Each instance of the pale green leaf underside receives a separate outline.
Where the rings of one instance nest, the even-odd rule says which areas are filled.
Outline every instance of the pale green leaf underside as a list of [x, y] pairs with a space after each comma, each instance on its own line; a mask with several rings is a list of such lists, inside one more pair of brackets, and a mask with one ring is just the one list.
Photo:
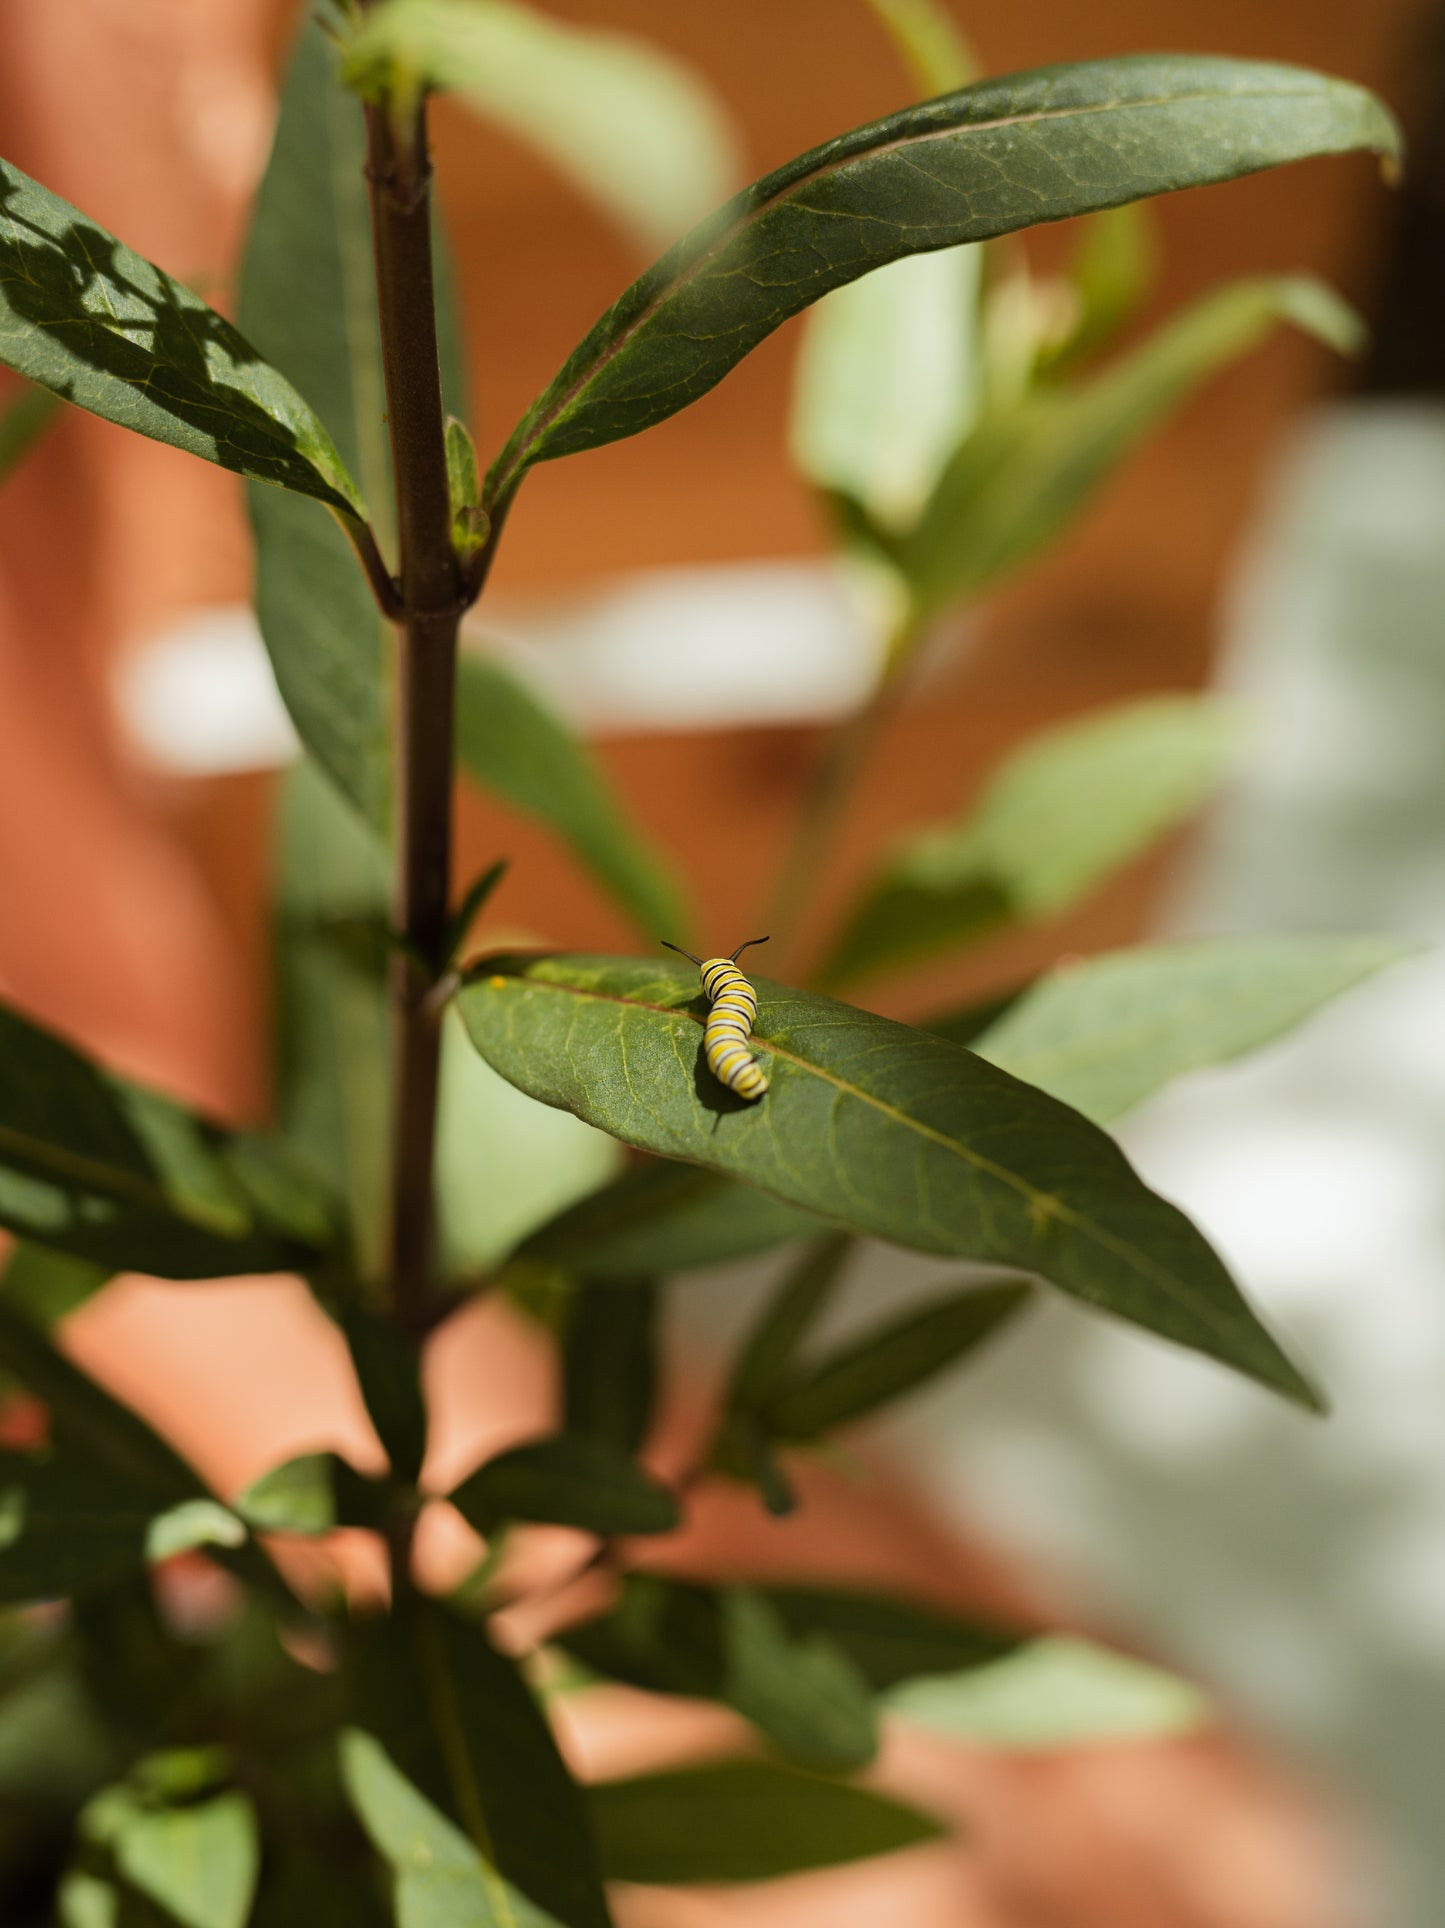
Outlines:
[[905, 255], [971, 242], [1171, 190], [1212, 183], [1315, 154], [1366, 148], [1394, 152], [1398, 133], [1379, 100], [1358, 87], [1288, 66], [1189, 56], [1138, 56], [1053, 68], [985, 82], [865, 126], [796, 159], [752, 186], [687, 237], [626, 292], [590, 333], [517, 429], [488, 478], [488, 504], [508, 501], [528, 466], [640, 432], [697, 400], [782, 322], [831, 290]]
[[1171, 1673], [1077, 1638], [1056, 1636], [1036, 1640], [991, 1665], [956, 1675], [920, 1678], [892, 1691], [888, 1707], [910, 1720], [956, 1739], [1019, 1750], [1040, 1750], [1121, 1741], [1155, 1740], [1195, 1731], [1210, 1720], [1210, 1705], [1200, 1689]]
[[1387, 937], [1316, 936], [1223, 937], [1125, 950], [1065, 966], [1034, 984], [973, 1047], [980, 1055], [1103, 1124], [1117, 1118], [1173, 1079], [1261, 1048], [1295, 1027], [1322, 1005], [1412, 952], [1411, 946]]
[[1323, 284], [1302, 276], [1249, 279], [1212, 292], [1102, 374], [1080, 385], [1040, 386], [1016, 407], [984, 421], [943, 471], [925, 513], [892, 554], [920, 609], [936, 610], [959, 598], [976, 597], [1054, 540], [1142, 440], [1207, 379], [1260, 344], [1278, 323], [1288, 322], [1342, 353], [1357, 352], [1364, 338], [1359, 318]]
[[1087, 714], [1032, 737], [989, 778], [979, 798], [957, 822], [913, 834], [883, 866], [836, 938], [816, 978], [830, 989], [965, 943], [998, 929], [1061, 914], [1164, 833], [1192, 815], [1219, 786], [1237, 757], [1242, 735], [1235, 713], [1214, 698], [1177, 695], [1147, 698]]
[[287, 381], [258, 355], [241, 334], [199, 298], [13, 165], [0, 163], [0, 360], [32, 381], [98, 416], [247, 476], [311, 497], [343, 513], [364, 517], [361, 500], [324, 426]]
[[456, 696], [457, 755], [464, 770], [478, 783], [553, 831], [649, 941], [661, 933], [685, 943], [690, 917], [679, 882], [626, 816], [588, 748], [534, 693], [493, 656], [467, 653], [459, 661]]
[[456, 91], [468, 104], [531, 146], [650, 250], [666, 245], [710, 210], [735, 185], [739, 171], [733, 133], [717, 99], [699, 76], [665, 51], [633, 35], [585, 28], [509, 0], [389, 0], [372, 10], [347, 52], [348, 71], [362, 84], [390, 67], [398, 79]]
[[639, 1148], [710, 1167], [862, 1232], [911, 1248], [996, 1263], [1042, 1277], [1066, 1292], [1222, 1361], [1308, 1404], [1315, 1396], [1250, 1310], [1220, 1261], [1185, 1217], [1142, 1185], [1115, 1144], [1085, 1120], [958, 1046], [823, 998], [761, 980], [754, 1035], [772, 1080], [765, 1100], [746, 1105], [716, 1085], [701, 1060], [702, 1018], [694, 974], [685, 965], [587, 957], [484, 960], [460, 995], [463, 1014], [475, 1045], [504, 1076], [541, 1100], [571, 1111]]

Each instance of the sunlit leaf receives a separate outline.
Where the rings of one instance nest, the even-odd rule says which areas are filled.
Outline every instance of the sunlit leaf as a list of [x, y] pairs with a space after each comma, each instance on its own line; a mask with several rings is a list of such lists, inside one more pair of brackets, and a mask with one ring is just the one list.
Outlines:
[[1149, 698], [1094, 712], [1032, 737], [994, 772], [966, 814], [951, 824], [913, 833], [884, 864], [837, 935], [816, 978], [831, 989], [972, 941], [1001, 928], [1061, 914], [1199, 808], [1219, 786], [1237, 756], [1242, 736], [1234, 713], [1215, 699], [1180, 695]]
[[1351, 310], [1322, 284], [1299, 276], [1242, 281], [1211, 293], [1099, 376], [1079, 385], [1037, 387], [1019, 404], [982, 421], [941, 474], [923, 516], [892, 553], [919, 606], [931, 610], [978, 594], [1034, 556], [1072, 521], [1128, 455], [1208, 378], [1257, 346], [1282, 322], [1289, 322], [1344, 354], [1359, 351], [1363, 327]]
[[826, 293], [896, 259], [1106, 208], [1161, 192], [1220, 181], [1310, 155], [1368, 148], [1394, 153], [1399, 135], [1379, 100], [1355, 86], [1287, 66], [1190, 56], [1139, 56], [1040, 70], [978, 85], [855, 130], [786, 164], [719, 210], [628, 289], [583, 342], [517, 428], [487, 481], [487, 506], [505, 507], [532, 463], [589, 449], [648, 428], [699, 398], [781, 323]]
[[584, 957], [496, 958], [480, 963], [459, 999], [473, 1042], [504, 1076], [543, 1101], [572, 1111], [640, 1148], [721, 1170], [867, 1234], [913, 1248], [989, 1262], [1042, 1277], [1066, 1292], [1207, 1354], [1309, 1405], [1316, 1396], [1255, 1317], [1217, 1257], [1185, 1216], [1143, 1186], [1113, 1141], [1074, 1113], [951, 1042], [761, 979], [754, 1033], [772, 1082], [762, 1102], [748, 1105], [715, 1085], [701, 1060], [702, 1024], [695, 975], [686, 964]]
[[1032, 1641], [994, 1664], [959, 1675], [918, 1679], [891, 1692], [888, 1703], [892, 1711], [933, 1730], [976, 1743], [1018, 1749], [1051, 1749], [1111, 1741], [1156, 1739], [1197, 1730], [1210, 1719], [1209, 1703], [1199, 1689], [1177, 1676], [1083, 1640], [1056, 1636]]
[[660, 48], [631, 35], [582, 27], [510, 0], [387, 0], [370, 10], [347, 50], [348, 77], [367, 92], [386, 85], [399, 91], [422, 84], [456, 91], [467, 103], [529, 144], [649, 249], [664, 246], [709, 210], [734, 184], [738, 171], [733, 134], [717, 100], [698, 75]]
[[158, 1905], [163, 1919], [179, 1928], [245, 1928], [260, 1869], [260, 1846], [253, 1804], [245, 1794], [233, 1790], [181, 1805], [153, 1804], [134, 1784], [123, 1784], [98, 1794], [80, 1818], [82, 1835], [109, 1851], [116, 1880]]
[[740, 1759], [592, 1786], [588, 1792], [606, 1873], [612, 1879], [668, 1885], [767, 1880], [803, 1870], [847, 1863], [938, 1838], [942, 1828], [918, 1811], [871, 1792], [768, 1761]]
[[685, 943], [690, 917], [678, 881], [624, 813], [590, 751], [543, 701], [493, 656], [467, 652], [459, 660], [457, 688], [457, 752], [462, 767], [474, 781], [551, 829], [650, 942], [661, 932]]
[[1414, 947], [1392, 938], [1314, 935], [1225, 937], [1131, 949], [1065, 965], [1037, 982], [973, 1045], [976, 1052], [1102, 1123], [1115, 1119], [1176, 1077], [1241, 1056], [1288, 1032], [1328, 1001], [1410, 954]]

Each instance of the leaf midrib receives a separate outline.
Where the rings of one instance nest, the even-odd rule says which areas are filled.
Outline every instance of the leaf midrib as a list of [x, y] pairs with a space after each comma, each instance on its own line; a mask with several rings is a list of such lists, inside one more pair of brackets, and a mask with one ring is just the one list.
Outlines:
[[[792, 1064], [960, 1158], [962, 1162], [1010, 1187], [1046, 1216], [1067, 1224], [1158, 1286], [1181, 1310], [1210, 1327], [1225, 1342], [1233, 1337], [1233, 1327], [1217, 1321], [1213, 1309], [1183, 1288], [1174, 1273], [1157, 1268], [1143, 1251], [1068, 1206], [1054, 1194], [1042, 1190], [959, 1141], [950, 1137], [845, 1079], [754, 1032], [770, 1054]], [[547, 981], [514, 978], [506, 981], [534, 990], [541, 989], [685, 1020], [702, 1029], [704, 1021], [688, 1010]]]
[[1002, 116], [986, 122], [947, 126], [917, 134], [901, 135], [860, 152], [820, 161], [814, 168], [788, 181], [731, 225], [687, 269], [666, 283], [627, 329], [591, 362], [521, 443], [510, 465], [499, 476], [492, 502], [503, 504], [531, 464], [529, 451], [553, 427], [587, 385], [621, 353], [670, 298], [709, 268], [721, 252], [752, 224], [796, 192], [850, 164], [936, 141], [1020, 126], [1125, 110], [1146, 110], [1223, 100], [1295, 99], [1298, 95], [1285, 89], [1232, 90], [1216, 89], [1123, 101], [1118, 99], [1078, 107], [1047, 109], [1033, 113]]

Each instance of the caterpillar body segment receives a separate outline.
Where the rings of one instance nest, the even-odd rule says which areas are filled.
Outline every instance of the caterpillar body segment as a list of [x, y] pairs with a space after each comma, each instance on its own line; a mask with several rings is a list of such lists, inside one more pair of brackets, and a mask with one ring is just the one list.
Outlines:
[[756, 993], [743, 972], [737, 967], [736, 958], [750, 945], [769, 941], [762, 937], [741, 946], [731, 956], [702, 960], [664, 941], [664, 945], [699, 966], [702, 986], [711, 1006], [704, 1032], [704, 1055], [708, 1067], [721, 1084], [751, 1102], [762, 1097], [768, 1089], [768, 1077], [748, 1044], [757, 1009]]

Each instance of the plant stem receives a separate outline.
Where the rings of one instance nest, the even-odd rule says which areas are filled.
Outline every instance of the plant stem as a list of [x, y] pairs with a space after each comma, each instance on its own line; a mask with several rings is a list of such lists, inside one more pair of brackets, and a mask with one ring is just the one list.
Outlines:
[[367, 106], [368, 158], [381, 342], [397, 503], [401, 605], [398, 629], [397, 822], [393, 923], [406, 948], [398, 947], [391, 964], [393, 1070], [388, 1235], [389, 1275], [397, 1319], [413, 1335], [425, 1330], [434, 1289], [433, 1173], [441, 1020], [430, 995], [445, 967], [451, 871], [454, 685], [458, 630], [468, 599], [452, 547], [433, 283], [425, 100], [401, 119], [384, 104]]

